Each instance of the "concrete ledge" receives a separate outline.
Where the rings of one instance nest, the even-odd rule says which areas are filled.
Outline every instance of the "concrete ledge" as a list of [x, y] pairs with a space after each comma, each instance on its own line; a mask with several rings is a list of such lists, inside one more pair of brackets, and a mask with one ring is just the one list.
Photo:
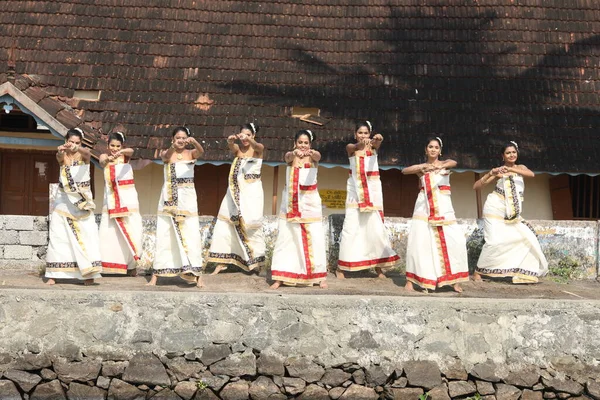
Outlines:
[[478, 364], [491, 361], [505, 369], [530, 364], [545, 367], [564, 359], [585, 365], [598, 365], [600, 357], [600, 301], [459, 299], [441, 298], [363, 297], [331, 295], [219, 294], [192, 292], [118, 292], [7, 289], [0, 292], [0, 352], [17, 353], [26, 350], [66, 356], [75, 350], [88, 356], [106, 359], [129, 359], [137, 352], [174, 356], [200, 351], [213, 344], [228, 344], [288, 356], [303, 355], [327, 367], [351, 362], [364, 366], [411, 360], [432, 360], [444, 369], [458, 361], [468, 370]]

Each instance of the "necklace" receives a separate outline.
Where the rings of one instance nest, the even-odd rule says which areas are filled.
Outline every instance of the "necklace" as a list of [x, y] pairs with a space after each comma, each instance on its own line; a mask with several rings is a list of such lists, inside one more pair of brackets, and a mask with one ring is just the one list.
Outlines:
[[177, 160], [182, 160], [183, 158], [183, 157], [182, 153], [178, 153], [177, 156]]

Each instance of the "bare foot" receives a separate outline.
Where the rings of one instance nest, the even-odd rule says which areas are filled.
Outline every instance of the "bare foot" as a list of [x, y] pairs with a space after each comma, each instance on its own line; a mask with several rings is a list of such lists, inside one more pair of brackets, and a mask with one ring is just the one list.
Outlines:
[[411, 281], [407, 281], [404, 288], [407, 292], [408, 291], [414, 292], [415, 290], [412, 282]]
[[386, 278], [385, 274], [383, 272], [382, 268], [378, 267], [376, 267], [375, 270], [378, 276], [378, 278]]
[[150, 281], [145, 285], [147, 286], [155, 286], [157, 282], [157, 275], [153, 274]]
[[56, 283], [54, 279], [50, 278], [49, 278], [46, 283], [48, 285], [55, 285]]
[[283, 281], [275, 281], [275, 283], [273, 283], [270, 287], [270, 289], [277, 289], [281, 286], [282, 282]]
[[203, 288], [204, 286], [204, 284], [201, 276], [198, 276], [196, 279], [196, 286], [199, 288]]
[[462, 293], [463, 291], [463, 290], [459, 285], [458, 283], [457, 283], [453, 285], [453, 290], [458, 293]]
[[83, 282], [85, 286], [89, 286], [94, 284], [94, 279], [85, 279], [84, 282]]
[[326, 281], [321, 281], [319, 285], [321, 289], [327, 289], [328, 287], [328, 283], [327, 285]]
[[477, 272], [474, 272], [473, 277], [472, 276], [473, 281], [480, 282], [482, 281], [481, 275]]
[[215, 269], [211, 274], [212, 275], [216, 275], [222, 271], [227, 270], [227, 266], [223, 264], [218, 264]]
[[340, 279], [345, 279], [345, 276], [343, 271], [338, 269], [337, 269], [335, 273], [337, 278]]
[[127, 275], [131, 277], [136, 277], [138, 273], [137, 270], [137, 268], [133, 268], [135, 269], [131, 269], [127, 271]]

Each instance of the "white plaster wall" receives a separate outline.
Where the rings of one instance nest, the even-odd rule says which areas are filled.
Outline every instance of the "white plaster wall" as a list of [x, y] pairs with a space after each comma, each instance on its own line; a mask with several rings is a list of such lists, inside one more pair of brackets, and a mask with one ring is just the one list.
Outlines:
[[[526, 181], [525, 201], [523, 215], [525, 219], [553, 220], [549, 188], [549, 175], [542, 174]], [[142, 169], [134, 171], [139, 198], [141, 214], [155, 214], [163, 179], [162, 165], [152, 163]], [[451, 179], [453, 203], [457, 218], [477, 218], [477, 206], [476, 193], [472, 188], [476, 175], [472, 172], [464, 172], [462, 173], [453, 173]], [[285, 185], [285, 165], [279, 166], [278, 171], [276, 194], [276, 199], [274, 197], [273, 185], [274, 181], [275, 167], [265, 165], [262, 170], [262, 175], [264, 194], [264, 215], [276, 215], [281, 203], [281, 193]], [[349, 170], [345, 167], [324, 168], [320, 166], [319, 173], [319, 189], [345, 190]], [[102, 209], [104, 186], [102, 169], [94, 168], [96, 213], [100, 213]], [[324, 208], [324, 215], [343, 214], [344, 209], [330, 209]], [[482, 190], [482, 206], [487, 196], [493, 189], [493, 185], [489, 185]], [[274, 201], [276, 201], [276, 211], [274, 214], [272, 206]]]

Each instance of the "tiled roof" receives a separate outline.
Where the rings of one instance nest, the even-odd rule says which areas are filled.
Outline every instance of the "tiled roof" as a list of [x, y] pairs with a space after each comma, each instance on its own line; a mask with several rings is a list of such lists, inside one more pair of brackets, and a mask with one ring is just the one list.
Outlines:
[[[383, 165], [407, 165], [422, 161], [424, 139], [432, 134], [443, 136], [446, 155], [457, 159], [461, 168], [482, 169], [499, 164], [499, 144], [508, 140], [519, 141], [523, 163], [538, 171], [597, 172], [600, 153], [600, 99], [600, 34], [600, 1], [594, 0], [341, 0], [270, 1], [226, 0], [200, 2], [191, 0], [149, 2], [145, 0], [47, 1], [2, 0], [0, 19], [0, 75], [2, 84], [12, 53], [17, 74], [29, 76], [34, 85], [27, 90], [43, 90], [50, 98], [72, 109], [66, 111], [80, 117], [100, 137], [115, 129], [125, 130], [138, 157], [155, 158], [157, 149], [167, 145], [172, 127], [185, 123], [205, 144], [208, 160], [227, 160], [225, 137], [241, 123], [255, 121], [262, 127], [259, 136], [268, 149], [267, 160], [280, 162], [296, 130], [308, 128], [317, 133], [324, 162], [346, 164], [345, 145], [351, 138], [355, 119], [369, 119], [386, 138], [381, 155]], [[289, 117], [293, 106], [316, 107], [329, 122], [321, 127]], [[101, 90], [99, 102], [74, 98], [74, 90]]]

